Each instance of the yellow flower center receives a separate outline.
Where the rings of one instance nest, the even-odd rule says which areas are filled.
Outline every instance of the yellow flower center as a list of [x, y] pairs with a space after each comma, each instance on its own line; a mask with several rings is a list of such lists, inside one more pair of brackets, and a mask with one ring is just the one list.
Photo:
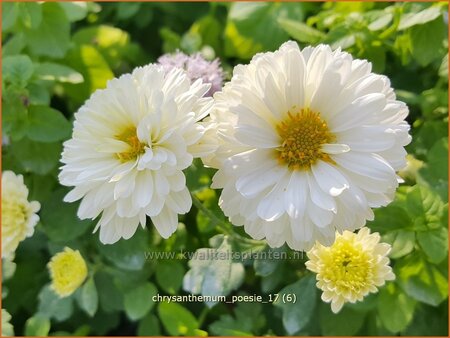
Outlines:
[[75, 251], [66, 247], [63, 252], [61, 252], [52, 257], [52, 258], [48, 265], [52, 280], [51, 288], [61, 297], [65, 297], [73, 293], [84, 281], [86, 279], [88, 270], [85, 261], [78, 250]]
[[126, 162], [131, 160], [135, 160], [138, 156], [143, 154], [145, 151], [145, 143], [143, 143], [138, 139], [136, 129], [135, 127], [128, 128], [122, 133], [116, 136], [117, 139], [126, 143], [129, 145], [129, 149], [126, 151], [120, 153], [116, 153], [116, 155], [121, 162]]
[[373, 275], [373, 264], [369, 255], [359, 243], [338, 237], [332, 247], [327, 248], [323, 251], [321, 256], [322, 262], [322, 267], [320, 273], [323, 279], [333, 284], [337, 289], [343, 293], [352, 291], [357, 293], [366, 288], [371, 282]]
[[323, 160], [331, 163], [335, 163], [327, 154], [322, 152], [321, 148], [323, 144], [329, 143], [335, 140], [335, 136], [330, 132], [326, 122], [320, 117], [320, 113], [316, 113], [306, 108], [294, 113], [289, 111], [287, 117], [276, 126], [277, 131], [282, 140], [282, 144], [277, 150], [278, 161], [293, 170], [309, 170], [311, 166], [319, 160]]

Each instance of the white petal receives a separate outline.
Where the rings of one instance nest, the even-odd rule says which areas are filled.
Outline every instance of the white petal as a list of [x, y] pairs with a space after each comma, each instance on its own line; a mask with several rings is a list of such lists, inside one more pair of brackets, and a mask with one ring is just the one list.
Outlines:
[[329, 194], [334, 197], [339, 195], [350, 186], [346, 178], [337, 170], [332, 166], [323, 161], [319, 161], [311, 167], [314, 177], [316, 181], [323, 191]]
[[323, 144], [321, 148], [321, 149], [324, 153], [331, 154], [338, 154], [345, 153], [351, 150], [349, 146], [345, 144]]
[[165, 239], [169, 238], [173, 234], [177, 228], [178, 223], [177, 214], [169, 209], [168, 207], [163, 207], [160, 213], [156, 216], [151, 217], [153, 223], [161, 236]]
[[267, 221], [273, 221], [279, 218], [285, 211], [284, 200], [284, 196], [286, 189], [287, 185], [290, 181], [286, 178], [282, 178], [267, 195], [266, 197], [262, 199], [257, 208], [257, 212], [258, 216]]

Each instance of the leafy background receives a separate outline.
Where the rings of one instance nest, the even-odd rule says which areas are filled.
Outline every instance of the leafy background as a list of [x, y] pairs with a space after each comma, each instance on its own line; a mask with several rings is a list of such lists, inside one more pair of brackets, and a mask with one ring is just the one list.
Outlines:
[[[33, 236], [20, 244], [14, 263], [3, 261], [3, 305], [12, 315], [12, 321], [17, 335], [291, 335], [448, 335], [448, 191], [448, 117], [448, 16], [445, 3], [85, 3], [8, 3], [2, 2], [2, 127], [3, 131], [2, 170], [13, 170], [24, 175], [32, 199], [41, 202], [40, 221]], [[76, 216], [77, 205], [61, 202], [67, 189], [58, 185], [57, 176], [62, 142], [70, 137], [73, 114], [94, 90], [104, 87], [107, 80], [157, 59], [162, 53], [180, 50], [189, 53], [200, 51], [207, 58], [219, 57], [229, 79], [234, 64], [247, 63], [255, 53], [275, 49], [287, 39], [297, 40], [301, 46], [323, 43], [349, 51], [353, 56], [370, 60], [375, 71], [389, 76], [399, 98], [409, 104], [413, 141], [408, 147], [410, 165], [401, 174], [405, 179], [392, 205], [376, 211], [375, 221], [367, 224], [394, 247], [390, 256], [397, 279], [360, 303], [346, 306], [338, 315], [332, 315], [328, 304], [322, 304], [312, 275], [304, 270], [304, 260], [217, 261], [204, 265], [186, 260], [145, 260], [144, 251], [190, 251], [211, 247], [215, 250], [268, 250], [262, 242], [252, 241], [239, 229], [231, 227], [217, 206], [218, 193], [208, 188], [213, 172], [196, 163], [186, 172], [190, 189], [196, 193], [195, 207], [181, 219], [178, 231], [169, 240], [162, 240], [152, 226], [138, 231], [132, 239], [108, 246], [100, 244], [96, 235], [91, 235], [94, 221], [79, 221]], [[82, 288], [69, 298], [59, 299], [50, 290], [46, 264], [51, 256], [65, 246], [80, 250], [89, 263], [90, 274]], [[280, 302], [273, 304], [248, 303], [207, 305], [202, 303], [152, 303], [151, 295], [187, 295], [182, 286], [185, 273], [191, 280], [184, 289], [198, 293], [266, 295], [272, 293], [297, 294], [296, 305]]]

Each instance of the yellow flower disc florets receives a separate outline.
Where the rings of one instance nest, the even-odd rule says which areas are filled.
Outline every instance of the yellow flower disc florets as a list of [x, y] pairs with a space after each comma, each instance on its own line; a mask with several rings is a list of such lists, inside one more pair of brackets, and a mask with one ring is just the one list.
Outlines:
[[318, 243], [308, 253], [309, 262], [306, 262], [306, 267], [317, 274], [317, 287], [323, 291], [322, 299], [327, 302], [331, 302], [331, 307], [334, 313], [339, 312], [345, 302], [352, 302], [361, 301], [369, 292], [377, 292], [377, 287], [384, 285], [385, 281], [394, 279], [395, 277], [389, 264], [389, 260], [387, 257], [391, 247], [385, 243], [379, 243], [380, 237], [378, 233], [370, 234], [369, 228], [363, 228], [357, 233], [346, 231], [341, 235], [337, 233], [335, 243], [328, 248]]
[[320, 117], [320, 113], [315, 113], [308, 109], [302, 109], [298, 112], [288, 112], [287, 117], [276, 126], [277, 131], [282, 141], [281, 147], [278, 148], [278, 159], [280, 163], [287, 165], [290, 169], [297, 170], [309, 170], [311, 166], [319, 160], [323, 160], [332, 163], [334, 161], [326, 154], [321, 151], [322, 145], [332, 142], [335, 138], [329, 130], [327, 123]]
[[65, 247], [63, 252], [61, 252], [52, 257], [52, 258], [48, 264], [52, 282], [50, 287], [61, 297], [66, 297], [72, 294], [83, 283], [87, 276], [88, 270], [85, 261], [78, 250], [75, 251], [67, 247]]
[[143, 143], [138, 139], [136, 129], [135, 127], [130, 127], [116, 137], [117, 139], [126, 143], [129, 145], [129, 150], [116, 154], [121, 162], [127, 162], [131, 160], [135, 160], [139, 155], [145, 154], [145, 143]]

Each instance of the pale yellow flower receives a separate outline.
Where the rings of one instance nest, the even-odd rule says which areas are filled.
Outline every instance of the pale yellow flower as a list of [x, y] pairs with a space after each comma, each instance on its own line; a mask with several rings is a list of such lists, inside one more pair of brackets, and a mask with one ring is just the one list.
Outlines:
[[51, 288], [61, 297], [66, 297], [72, 294], [76, 289], [82, 285], [87, 276], [88, 270], [85, 261], [78, 250], [72, 250], [71, 248], [65, 247], [63, 252], [61, 252], [52, 257], [48, 265], [52, 281]]
[[2, 330], [1, 335], [4, 336], [14, 336], [14, 330], [12, 324], [10, 323], [11, 317], [11, 315], [4, 309], [2, 309]]
[[346, 230], [341, 234], [336, 234], [336, 239], [333, 245], [326, 247], [318, 243], [307, 253], [309, 260], [305, 265], [309, 270], [316, 273], [317, 287], [323, 291], [322, 300], [326, 302], [331, 302], [331, 309], [335, 313], [340, 311], [345, 302], [354, 303], [363, 299], [367, 294], [378, 292], [377, 287], [384, 285], [385, 281], [396, 279], [389, 264], [389, 260], [387, 256], [391, 248], [389, 244], [379, 242], [381, 236], [377, 233], [370, 234], [370, 230], [364, 226], [357, 234]]
[[17, 175], [11, 171], [6, 171], [2, 173], [2, 193], [1, 200], [2, 216], [1, 214], [2, 227], [1, 231], [2, 237], [2, 257], [9, 257], [15, 252], [20, 242], [34, 233], [34, 228], [40, 217], [36, 214], [40, 208], [39, 202], [35, 201], [28, 201], [28, 188], [25, 186], [22, 175]]

